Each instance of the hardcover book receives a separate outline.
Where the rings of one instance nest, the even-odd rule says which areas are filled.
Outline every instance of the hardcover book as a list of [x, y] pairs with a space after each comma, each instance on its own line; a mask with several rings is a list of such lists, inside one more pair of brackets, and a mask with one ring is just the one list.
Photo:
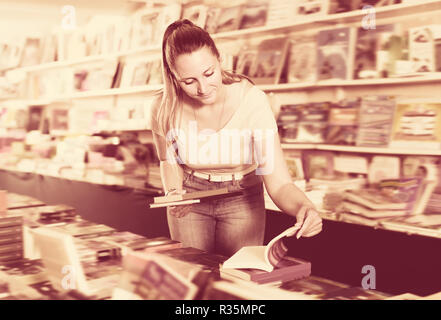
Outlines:
[[[362, 27], [357, 29], [357, 37], [354, 60], [354, 79], [379, 78], [388, 76], [387, 68], [384, 68], [388, 61], [388, 56], [389, 54], [387, 48], [388, 42], [393, 34], [394, 30], [394, 24], [388, 24], [386, 25], [377, 25], [375, 29], [366, 29]], [[384, 63], [376, 58], [383, 53], [386, 57], [386, 61]]]
[[255, 282], [255, 283], [262, 284], [274, 282], [283, 282], [300, 279], [309, 276], [311, 272], [311, 266], [310, 262], [292, 257], [285, 256], [275, 267], [273, 271], [270, 272], [251, 268], [249, 269], [226, 268], [222, 266], [220, 268], [220, 273], [222, 277], [228, 278], [232, 277]]
[[317, 38], [317, 80], [334, 80], [338, 79], [345, 80], [352, 79], [354, 45], [355, 37], [355, 29], [348, 27], [344, 27], [342, 28], [332, 29], [319, 31]]
[[374, 210], [405, 210], [410, 213], [418, 198], [420, 190], [420, 179], [416, 178], [405, 178], [401, 179], [390, 179], [381, 181], [378, 187], [367, 188], [367, 189], [345, 191], [344, 198], [347, 200]]
[[317, 44], [316, 37], [312, 35], [303, 35], [290, 40], [289, 49], [289, 56], [287, 66], [287, 79], [288, 83], [303, 82], [316, 82], [317, 56]]
[[194, 1], [183, 5], [182, 12], [182, 19], [187, 19], [194, 23], [196, 25], [202, 28], [204, 28], [206, 23], [208, 7], [202, 3], [198, 1]]
[[241, 19], [242, 13], [242, 4], [237, 6], [229, 7], [225, 7], [221, 8], [221, 11], [217, 20], [217, 24], [216, 33], [226, 32], [231, 31], [238, 30]]
[[357, 146], [387, 147], [389, 145], [395, 113], [396, 103], [392, 97], [382, 96], [367, 96], [362, 98], [360, 109], [358, 125], [358, 130], [356, 142]]
[[441, 101], [417, 100], [402, 100], [397, 102], [396, 113], [393, 124], [391, 142], [389, 146], [399, 148], [408, 148], [412, 147], [420, 149], [440, 149], [441, 145]]
[[409, 29], [409, 59], [412, 63], [412, 72], [434, 72], [436, 67], [435, 66], [435, 44], [434, 35], [431, 28], [428, 26], [423, 26]]
[[264, 40], [258, 45], [256, 56], [250, 68], [250, 76], [256, 84], [278, 84], [284, 67], [288, 49], [288, 38], [284, 37], [280, 38], [276, 38]]
[[249, 1], [243, 7], [241, 20], [239, 28], [242, 29], [265, 26], [267, 15], [268, 5], [267, 1], [257, 0]]

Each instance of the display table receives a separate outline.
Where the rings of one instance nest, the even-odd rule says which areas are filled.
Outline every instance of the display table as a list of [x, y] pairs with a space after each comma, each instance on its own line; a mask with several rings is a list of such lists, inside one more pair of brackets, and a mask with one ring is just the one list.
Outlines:
[[[409, 292], [423, 296], [441, 291], [441, 278], [439, 274], [441, 267], [441, 239], [377, 229], [370, 227], [335, 221], [324, 220], [322, 233], [311, 238], [288, 238], [289, 255], [304, 259], [312, 263], [312, 274], [318, 276], [355, 286], [361, 286], [363, 278], [367, 275], [362, 272], [362, 268], [367, 265], [374, 266], [376, 274], [375, 289], [392, 294], [399, 294]], [[137, 189], [96, 185], [91, 183], [75, 181], [29, 173], [25, 174], [0, 169], [0, 189], [31, 196], [50, 204], [67, 204], [76, 208], [78, 213], [85, 219], [105, 224], [120, 230], [126, 230], [149, 237], [162, 236], [170, 237], [164, 208], [149, 209], [147, 203], [154, 195]], [[265, 243], [296, 222], [292, 216], [268, 210]]]

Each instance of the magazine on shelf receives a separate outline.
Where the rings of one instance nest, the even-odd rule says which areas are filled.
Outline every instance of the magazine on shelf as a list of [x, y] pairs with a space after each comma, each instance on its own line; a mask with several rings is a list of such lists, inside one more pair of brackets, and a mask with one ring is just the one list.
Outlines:
[[358, 120], [358, 131], [356, 141], [357, 146], [387, 147], [389, 145], [392, 128], [394, 120], [396, 104], [394, 97], [382, 96], [364, 96], [361, 102]]
[[182, 8], [182, 19], [187, 19], [194, 23], [196, 25], [202, 28], [204, 28], [206, 23], [208, 7], [201, 2], [197, 1], [195, 1], [184, 4]]
[[339, 79], [344, 80], [348, 80], [352, 79], [353, 61], [355, 34], [355, 29], [350, 27], [345, 27], [341, 28], [318, 31], [317, 39], [317, 80], [334, 80]]
[[158, 197], [154, 197], [154, 201], [153, 205], [161, 205], [159, 204], [174, 205], [180, 202], [186, 201], [187, 203], [191, 203], [191, 201], [197, 201], [208, 197], [212, 197], [226, 195], [230, 195], [239, 194], [242, 192], [239, 190], [235, 190], [228, 187], [225, 187], [216, 189], [203, 191], [196, 191], [182, 194], [178, 195], [171, 195]]
[[392, 179], [382, 180], [377, 187], [373, 187], [364, 189], [346, 191], [344, 195], [344, 199], [364, 206], [373, 210], [405, 210], [409, 213], [412, 213], [418, 200], [421, 190], [421, 178], [402, 178], [398, 179]]
[[266, 22], [267, 17], [268, 5], [268, 1], [257, 0], [248, 1], [243, 7], [241, 21], [239, 27], [240, 29], [244, 29], [264, 26]]
[[377, 25], [375, 29], [366, 29], [360, 26], [357, 30], [357, 38], [354, 57], [354, 72], [353, 79], [382, 78], [388, 77], [388, 73], [389, 51], [387, 50], [388, 42], [392, 36], [395, 28], [393, 24], [387, 24], [385, 25]]
[[216, 33], [218, 21], [222, 8], [213, 6], [210, 6], [207, 11], [206, 23], [204, 28], [208, 33], [212, 34]]
[[241, 19], [243, 5], [237, 5], [237, 6], [227, 7], [222, 7], [217, 20], [217, 24], [216, 33], [226, 32], [231, 31], [238, 30]]
[[294, 226], [285, 230], [274, 238], [265, 246], [247, 246], [240, 249], [231, 257], [223, 263], [222, 268], [236, 268], [238, 269], [243, 268], [249, 268], [262, 270], [270, 272], [274, 270], [274, 269], [287, 253], [288, 249], [283, 242], [283, 237], [292, 236], [301, 228], [298, 226]]

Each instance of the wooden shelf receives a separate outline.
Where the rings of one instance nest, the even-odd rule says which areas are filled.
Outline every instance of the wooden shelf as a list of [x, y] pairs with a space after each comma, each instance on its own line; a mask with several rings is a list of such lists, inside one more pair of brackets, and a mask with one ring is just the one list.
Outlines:
[[289, 150], [312, 150], [331, 151], [346, 152], [361, 153], [384, 154], [414, 155], [439, 156], [441, 156], [441, 150], [423, 149], [404, 149], [373, 147], [365, 147], [351, 146], [337, 145], [315, 144], [306, 144], [282, 143], [282, 149]]

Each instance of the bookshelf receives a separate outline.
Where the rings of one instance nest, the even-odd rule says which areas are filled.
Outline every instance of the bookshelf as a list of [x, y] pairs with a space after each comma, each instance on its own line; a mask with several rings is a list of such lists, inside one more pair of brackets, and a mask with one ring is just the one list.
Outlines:
[[283, 150], [313, 150], [332, 151], [352, 153], [384, 154], [405, 155], [418, 155], [437, 156], [441, 156], [441, 150], [419, 149], [403, 149], [391, 148], [383, 147], [385, 148], [365, 147], [350, 146], [338, 145], [314, 144], [303, 144], [285, 143], [281, 145]]
[[[254, 37], [277, 34], [283, 34], [307, 30], [315, 26], [342, 24], [347, 24], [361, 21], [366, 14], [365, 10], [357, 10], [349, 12], [332, 14], [322, 16], [307, 17], [301, 18], [297, 17], [295, 23], [277, 26], [267, 26], [251, 28], [213, 34], [212, 38], [219, 41], [230, 40], [236, 40], [241, 38]], [[68, 61], [59, 61], [41, 64], [33, 66], [18, 68], [6, 68], [0, 69], [0, 72], [10, 70], [15, 70], [23, 72], [36, 72], [54, 68], [58, 68], [108, 59], [148, 53], [159, 53], [161, 49], [161, 44], [157, 44], [106, 55], [99, 55], [89, 56], [74, 60]], [[410, 3], [397, 4], [376, 8], [376, 19], [387, 19], [419, 14], [430, 11], [441, 10], [441, 2], [438, 0], [423, 0]], [[285, 89], [293, 89], [297, 87], [288, 87]], [[312, 86], [316, 84], [305, 84], [308, 86]], [[143, 0], [138, 2], [144, 3]], [[278, 89], [285, 88], [283, 86]]]

